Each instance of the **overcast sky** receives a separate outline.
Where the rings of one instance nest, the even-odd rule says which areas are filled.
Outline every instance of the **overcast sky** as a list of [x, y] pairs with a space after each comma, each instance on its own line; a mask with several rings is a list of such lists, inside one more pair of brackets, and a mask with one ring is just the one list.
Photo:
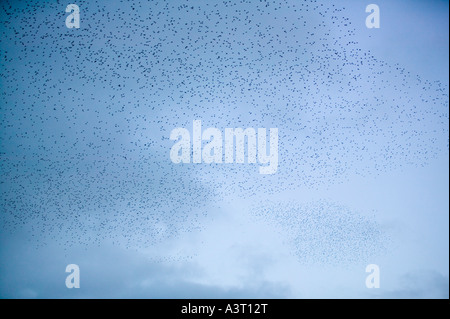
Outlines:
[[[5, 298], [449, 298], [449, 282], [448, 13], [448, 1], [382, 1], [377, 2], [381, 12], [381, 29], [366, 29], [365, 3], [358, 1], [166, 1], [141, 2], [79, 1], [81, 28], [68, 30], [65, 25], [67, 1], [2, 1], [0, 7], [0, 88], [0, 183], [0, 297]], [[192, 132], [192, 121], [200, 119], [205, 127], [277, 127], [279, 131], [279, 164], [275, 175], [260, 175], [256, 164], [175, 164], [170, 161], [170, 130], [182, 126]], [[80, 289], [68, 289], [65, 285], [67, 264], [80, 265]], [[368, 289], [365, 285], [367, 264], [380, 266], [380, 289]]]

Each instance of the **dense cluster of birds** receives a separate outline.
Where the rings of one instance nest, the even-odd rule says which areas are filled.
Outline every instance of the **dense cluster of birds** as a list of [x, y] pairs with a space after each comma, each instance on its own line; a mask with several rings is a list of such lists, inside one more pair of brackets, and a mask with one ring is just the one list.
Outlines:
[[[386, 63], [358, 46], [354, 29], [342, 6], [332, 2], [263, 0], [257, 1], [80, 1], [81, 26], [78, 30], [65, 28], [65, 3], [61, 1], [6, 1], [0, 3], [0, 78], [1, 84], [0, 115], [0, 199], [2, 232], [25, 229], [43, 246], [49, 241], [89, 244], [106, 240], [129, 246], [147, 246], [181, 234], [201, 230], [203, 217], [213, 213], [210, 209], [226, 195], [252, 199], [257, 203], [285, 189], [310, 188], [344, 181], [349, 174], [371, 175], [409, 165], [424, 165], [443, 150], [448, 150], [448, 87], [419, 77], [399, 66]], [[170, 131], [178, 126], [192, 129], [193, 119], [201, 119], [204, 127], [277, 127], [279, 131], [279, 168], [275, 175], [258, 175], [257, 164], [214, 165], [198, 164], [175, 165], [169, 160]], [[378, 236], [377, 228], [366, 226], [356, 231], [363, 223], [339, 208], [329, 217], [327, 207], [297, 207], [281, 204], [259, 208], [261, 213], [273, 206], [277, 222], [291, 232], [300, 253], [325, 245], [329, 256], [336, 256], [348, 239], [356, 242], [364, 236]], [[337, 236], [350, 237], [336, 245], [323, 228], [314, 228], [316, 218], [336, 223]]]
[[369, 260], [384, 253], [386, 249], [390, 247], [390, 235], [376, 220], [375, 216], [367, 215], [353, 211], [342, 205], [325, 200], [320, 200], [303, 204], [293, 201], [281, 201], [266, 200], [254, 206], [252, 214], [259, 220], [268, 220], [279, 233], [286, 237], [286, 244], [291, 247], [290, 251], [303, 263], [325, 262], [327, 265], [353, 263], [363, 260]]

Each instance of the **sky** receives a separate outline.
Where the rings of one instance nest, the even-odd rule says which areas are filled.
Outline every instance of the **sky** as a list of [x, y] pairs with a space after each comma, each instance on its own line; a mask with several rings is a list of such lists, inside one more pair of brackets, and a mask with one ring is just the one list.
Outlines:
[[[0, 6], [0, 160], [0, 298], [449, 298], [449, 276], [448, 1], [379, 1], [380, 29], [367, 29], [365, 6], [361, 1], [112, 1], [76, 1], [80, 9], [80, 28], [67, 28], [65, 7], [72, 2], [46, 1], [1, 1]], [[174, 164], [170, 158], [170, 131], [181, 126], [192, 133], [193, 120], [202, 120], [202, 128], [278, 128], [278, 169], [273, 175], [258, 174], [259, 163], [205, 164]], [[80, 288], [66, 288], [66, 265], [75, 263], [80, 269]], [[375, 263], [380, 269], [380, 288], [366, 288], [366, 267]]]

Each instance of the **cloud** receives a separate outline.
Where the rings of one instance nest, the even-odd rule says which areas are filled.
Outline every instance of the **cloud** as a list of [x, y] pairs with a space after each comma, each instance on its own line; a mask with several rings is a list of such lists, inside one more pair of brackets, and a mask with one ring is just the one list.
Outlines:
[[377, 298], [398, 299], [449, 299], [449, 278], [434, 270], [421, 270], [423, 271], [410, 272], [400, 277], [399, 282], [399, 288], [384, 292], [372, 294]]
[[[109, 246], [85, 247], [72, 248], [65, 253], [63, 248], [57, 246], [35, 249], [31, 249], [27, 243], [18, 241], [17, 243], [1, 250], [0, 255], [2, 261], [0, 267], [0, 298], [143, 298], [286, 298], [289, 294], [289, 288], [282, 284], [265, 280], [255, 281], [251, 285], [228, 287], [213, 282], [207, 283], [193, 282], [192, 279], [206, 270], [195, 263], [183, 261], [173, 262], [166, 262], [151, 260], [138, 251]], [[65, 266], [69, 263], [77, 263], [80, 268], [80, 289], [68, 289], [65, 285]]]

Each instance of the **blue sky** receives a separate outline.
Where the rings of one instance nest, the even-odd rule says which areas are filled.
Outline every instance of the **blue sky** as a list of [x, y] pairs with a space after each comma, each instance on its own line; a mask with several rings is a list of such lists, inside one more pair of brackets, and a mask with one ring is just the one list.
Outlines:
[[[381, 11], [381, 29], [365, 28], [365, 5], [359, 1], [330, 2], [326, 1], [171, 1], [139, 2], [80, 1], [81, 29], [65, 28], [65, 1], [11, 1], [2, 3], [0, 32], [1, 74], [0, 138], [1, 166], [0, 297], [9, 298], [449, 298], [448, 103], [448, 1], [377, 1]], [[169, 159], [171, 130], [179, 126], [192, 130], [192, 121], [198, 118], [205, 127], [277, 127], [279, 131], [279, 163], [276, 175], [258, 175], [258, 164], [173, 164]], [[80, 266], [81, 289], [65, 288], [65, 266], [73, 263]], [[380, 266], [381, 288], [365, 288], [365, 266], [374, 263]]]

